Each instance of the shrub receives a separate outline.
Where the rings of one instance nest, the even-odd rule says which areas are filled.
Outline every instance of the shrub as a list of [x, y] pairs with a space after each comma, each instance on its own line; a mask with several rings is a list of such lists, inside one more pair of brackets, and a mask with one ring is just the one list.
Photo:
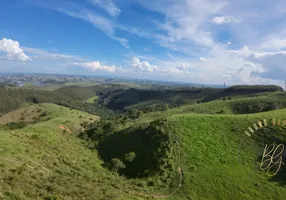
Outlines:
[[268, 98], [261, 98], [257, 99], [242, 100], [234, 102], [231, 105], [232, 111], [238, 114], [243, 114], [256, 113], [269, 111], [283, 108], [283, 104], [277, 100], [272, 99]]
[[48, 115], [47, 111], [45, 111], [39, 116], [42, 117], [48, 116]]
[[117, 173], [119, 169], [122, 169], [126, 167], [123, 162], [119, 159], [117, 158], [113, 158], [111, 161], [111, 166], [112, 170], [113, 170]]
[[8, 123], [7, 126], [10, 130], [19, 129], [23, 128], [27, 125], [26, 124], [25, 122], [10, 122], [12, 123]]
[[29, 101], [33, 103], [37, 104], [41, 101], [36, 97], [32, 96], [33, 97], [29, 97], [28, 96], [27, 101]]
[[219, 110], [221, 111], [217, 111], [216, 114], [220, 114], [224, 113], [224, 110]]
[[126, 154], [125, 155], [125, 160], [129, 161], [127, 162], [132, 162], [136, 157], [136, 153], [135, 152], [131, 152]]

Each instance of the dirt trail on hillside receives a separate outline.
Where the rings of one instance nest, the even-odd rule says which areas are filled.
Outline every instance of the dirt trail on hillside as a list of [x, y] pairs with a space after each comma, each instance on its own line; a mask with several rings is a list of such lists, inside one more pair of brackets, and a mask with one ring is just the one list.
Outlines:
[[60, 129], [68, 131], [68, 132], [72, 132], [70, 129], [66, 128], [62, 125], [58, 127], [60, 128]]

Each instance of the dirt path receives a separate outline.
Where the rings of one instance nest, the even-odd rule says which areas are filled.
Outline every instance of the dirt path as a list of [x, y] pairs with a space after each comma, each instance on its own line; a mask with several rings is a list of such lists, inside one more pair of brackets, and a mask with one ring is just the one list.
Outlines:
[[69, 130], [71, 129], [65, 128], [62, 124], [59, 128], [66, 131], [71, 132], [73, 131]]

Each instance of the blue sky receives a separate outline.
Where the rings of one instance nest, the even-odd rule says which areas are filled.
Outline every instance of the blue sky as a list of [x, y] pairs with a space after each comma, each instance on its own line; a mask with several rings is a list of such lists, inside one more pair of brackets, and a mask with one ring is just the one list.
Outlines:
[[212, 84], [275, 84], [282, 85], [286, 77], [286, 5], [285, 0], [149, 0], [23, 0], [2, 0], [0, 8], [0, 72], [33, 72], [42, 73], [106, 75], [125, 77]]

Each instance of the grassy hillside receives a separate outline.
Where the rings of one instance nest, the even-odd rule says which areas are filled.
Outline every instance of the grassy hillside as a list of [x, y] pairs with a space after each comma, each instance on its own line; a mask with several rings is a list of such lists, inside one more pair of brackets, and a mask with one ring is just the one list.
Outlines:
[[[78, 133], [79, 124], [83, 121], [90, 118], [98, 118], [89, 114], [50, 104], [44, 104], [26, 108], [29, 110], [40, 108], [47, 111], [52, 112], [52, 117], [49, 121], [44, 121], [29, 125], [21, 129], [7, 130], [4, 126], [0, 131], [0, 197], [6, 199], [104, 199], [108, 198], [113, 199], [128, 199], [125, 194], [120, 192], [126, 181], [119, 177], [107, 171], [101, 166], [102, 162], [98, 157], [97, 153], [88, 149], [73, 133], [66, 132], [59, 128], [62, 125], [71, 129], [74, 133]], [[24, 109], [22, 109], [2, 117], [6, 119], [19, 113]], [[79, 115], [84, 116], [79, 119]]]
[[55, 91], [64, 94], [74, 100], [88, 100], [88, 99], [97, 95], [98, 95], [102, 96], [117, 90], [122, 90], [127, 87], [114, 84], [103, 84], [99, 85], [89, 86], [83, 87], [85, 86], [80, 86], [74, 85], [61, 88]]
[[145, 109], [151, 106], [156, 106], [156, 104], [162, 104], [167, 103], [171, 107], [191, 103], [195, 103], [197, 100], [216, 93], [221, 90], [217, 89], [211, 88], [183, 88], [175, 89], [177, 88], [170, 89], [152, 90], [148, 90], [136, 89], [132, 88], [127, 90], [120, 91], [120, 92], [116, 91], [101, 99], [103, 103], [104, 102], [109, 108], [114, 109], [118, 109], [120, 110], [133, 108], [134, 109]]
[[[168, 199], [181, 200], [190, 199], [282, 199], [286, 194], [285, 183], [285, 167], [275, 178], [269, 178], [264, 171], [259, 170], [260, 157], [263, 153], [263, 149], [265, 145], [274, 142], [286, 143], [286, 126], [276, 127], [270, 127], [272, 118], [281, 119], [286, 119], [285, 110], [279, 110], [265, 113], [246, 115], [217, 115], [195, 114], [179, 114], [169, 117], [166, 122], [156, 126], [161, 130], [165, 130], [167, 133], [172, 134], [176, 137], [179, 145], [179, 150], [176, 155], [181, 157], [183, 161], [174, 160], [176, 166], [182, 168], [184, 173], [182, 186], [179, 190], [175, 190], [175, 184], [172, 189], [156, 191], [160, 178], [159, 176], [147, 176], [147, 178], [139, 179], [132, 176], [136, 183], [140, 183], [136, 189], [136, 193], [131, 193], [135, 199], [138, 195], [147, 200], [147, 196], [157, 199], [164, 197]], [[148, 162], [152, 160], [152, 158], [146, 160], [146, 156], [139, 156], [136, 164], [129, 166], [122, 156], [127, 152], [134, 150], [137, 155], [145, 154], [154, 158], [148, 150], [152, 145], [152, 141], [143, 142], [145, 139], [140, 131], [145, 125], [140, 125], [144, 120], [138, 120], [140, 123], [133, 127], [131, 132], [127, 128], [108, 136], [107, 138], [99, 142], [99, 154], [104, 162], [104, 165], [108, 164], [110, 158], [115, 157], [121, 158], [126, 166], [121, 172], [127, 176], [138, 170], [142, 167]], [[257, 134], [252, 137], [248, 137], [244, 132], [248, 127], [262, 119], [267, 119], [270, 125], [262, 129]], [[122, 193], [129, 193], [123, 189]], [[127, 168], [129, 173], [124, 172]], [[143, 151], [145, 146], [149, 147]], [[141, 140], [143, 143], [136, 143]], [[179, 183], [178, 180], [174, 183]]]
[[[286, 167], [282, 166], [280, 171], [275, 177], [267, 177], [266, 172], [259, 169], [261, 157], [265, 144], [286, 144], [286, 113], [284, 108], [285, 92], [266, 92], [263, 88], [263, 94], [268, 96], [239, 99], [234, 95], [231, 99], [217, 100], [206, 103], [194, 103], [162, 111], [141, 114], [137, 119], [125, 118], [125, 124], [121, 120], [116, 121], [98, 122], [101, 116], [97, 116], [73, 109], [49, 103], [29, 105], [0, 116], [0, 199], [88, 199], [103, 200], [107, 199], [126, 200], [164, 199], [179, 200], [232, 199], [236, 200], [247, 199], [285, 199], [286, 193]], [[192, 101], [198, 100], [211, 93], [183, 91], [162, 91], [157, 94], [152, 91], [126, 90], [120, 90], [116, 87], [97, 86], [89, 93], [90, 88], [82, 92], [81, 87], [74, 90], [75, 86], [68, 88], [62, 88], [55, 92], [67, 100], [67, 106], [83, 110], [92, 110], [98, 105], [92, 101], [96, 95], [103, 100], [121, 105], [129, 105], [130, 109], [153, 106], [162, 101], [166, 102], [178, 96], [188, 98]], [[268, 126], [258, 130], [250, 137], [244, 133], [247, 128], [264, 119], [268, 119]], [[262, 113], [246, 114], [239, 114], [244, 108], [258, 109]], [[282, 120], [279, 127], [272, 126], [270, 121], [274, 118]], [[82, 127], [83, 122], [93, 122], [90, 126]], [[239, 113], [234, 110], [233, 105], [239, 105]], [[22, 89], [20, 97], [26, 99], [26, 95]], [[14, 89], [8, 89], [8, 94], [14, 94]], [[110, 115], [102, 107], [103, 114]], [[272, 111], [267, 112], [270, 104]]]
[[147, 122], [156, 119], [160, 117], [168, 117], [177, 114], [211, 114], [215, 115], [236, 114], [244, 114], [256, 112], [264, 112], [268, 110], [275, 110], [283, 108], [286, 108], [286, 103], [285, 92], [278, 92], [276, 93], [270, 93], [261, 97], [239, 98], [233, 98], [229, 100], [228, 99], [224, 100], [216, 100], [205, 103], [194, 104], [188, 105], [183, 105], [175, 108], [144, 114], [138, 120]]
[[0, 125], [4, 126], [13, 123], [17, 124], [22, 122], [28, 124], [35, 124], [35, 125], [39, 122], [45, 122], [47, 126], [52, 126], [49, 128], [53, 129], [55, 126], [57, 130], [59, 126], [64, 125], [70, 128], [70, 129], [75, 128], [77, 133], [79, 127], [81, 122], [92, 122], [100, 119], [99, 117], [94, 115], [88, 114], [84, 112], [67, 108], [53, 104], [39, 104], [29, 105], [17, 110], [11, 112], [0, 117]]
[[62, 101], [66, 101], [70, 100], [70, 98], [64, 94], [58, 92], [48, 91], [42, 91], [30, 89], [21, 88], [15, 87], [11, 87], [4, 85], [0, 85], [0, 103], [1, 101], [0, 108], [0, 114], [6, 113], [19, 108], [24, 104], [28, 102], [29, 103], [44, 103], [48, 102], [53, 103]]
[[[257, 158], [263, 154], [264, 145], [255, 140], [255, 138], [250, 138], [244, 134], [245, 129], [254, 123], [265, 118], [270, 121], [272, 117], [286, 119], [285, 110], [280, 111], [246, 116], [224, 116], [186, 115], [173, 116], [170, 120], [169, 128], [181, 136], [182, 145], [184, 156], [185, 183], [181, 195], [187, 195], [192, 199], [282, 199], [286, 196], [285, 181], [282, 179], [274, 181], [257, 168], [260, 164]], [[286, 125], [284, 128], [279, 129], [283, 135], [283, 141], [286, 142]], [[285, 171], [280, 177], [285, 177]], [[259, 146], [259, 153], [255, 152]], [[241, 140], [243, 145], [239, 147]]]
[[207, 102], [218, 99], [229, 97], [229, 96], [238, 98], [245, 97], [251, 97], [260, 96], [264, 94], [262, 93], [277, 92], [282, 92], [283, 90], [281, 87], [273, 85], [235, 85], [237, 86], [232, 86], [218, 92], [214, 94], [211, 94], [206, 97], [202, 99], [202, 102]]
[[[141, 180], [137, 178], [129, 180], [110, 172], [102, 166], [103, 162], [96, 151], [89, 150], [80, 139], [57, 128], [66, 120], [77, 123], [78, 119], [71, 111], [66, 110], [69, 114], [62, 117], [56, 114], [53, 119], [28, 126], [22, 129], [10, 131], [4, 129], [0, 131], [1, 163], [1, 196], [7, 199], [84, 199], [149, 199], [148, 195], [156, 199], [162, 199], [157, 196], [171, 195], [173, 190], [164, 190], [156, 191], [157, 178], [153, 177]], [[258, 120], [276, 118], [286, 118], [284, 109], [272, 112], [250, 115], [199, 115], [191, 114], [175, 115], [169, 118], [160, 128], [173, 133], [179, 138], [180, 152], [182, 163], [181, 167], [184, 173], [183, 186], [167, 199], [177, 200], [194, 199], [281, 199], [286, 195], [285, 183], [282, 179], [271, 180], [264, 173], [254, 167], [260, 164], [256, 159], [260, 154], [254, 150], [263, 147], [259, 141], [254, 138], [250, 138], [243, 133], [245, 129]], [[131, 142], [127, 136], [127, 140], [121, 139], [120, 144]], [[155, 186], [147, 186], [152, 182]], [[241, 140], [243, 145], [239, 147]], [[241, 151], [237, 152], [240, 147]]]

